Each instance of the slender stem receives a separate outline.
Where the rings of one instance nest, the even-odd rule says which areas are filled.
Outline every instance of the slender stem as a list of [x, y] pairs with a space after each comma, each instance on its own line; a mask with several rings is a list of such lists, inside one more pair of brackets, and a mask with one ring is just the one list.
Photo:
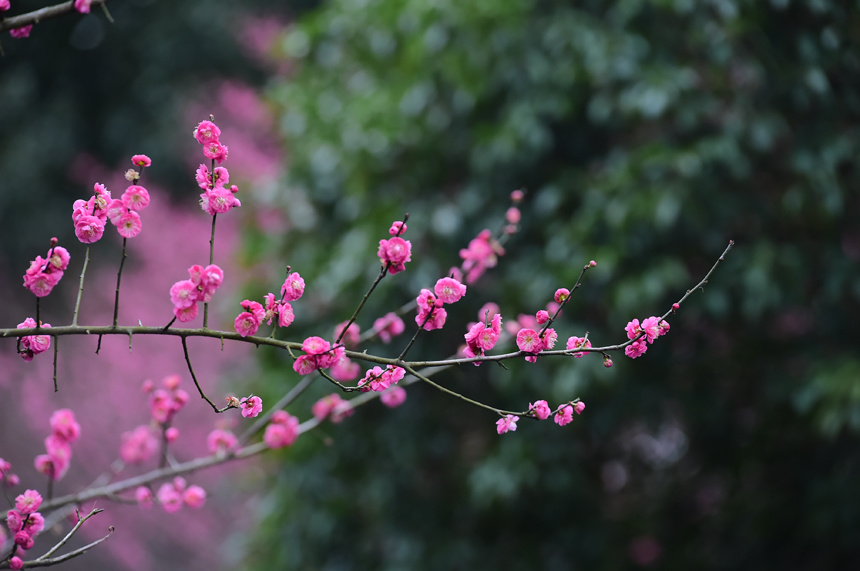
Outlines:
[[58, 354], [58, 338], [53, 336], [52, 336], [54, 348], [53, 357], [53, 377], [54, 391], [58, 392], [57, 370]]
[[407, 345], [403, 350], [398, 358], [398, 361], [402, 361], [407, 353], [414, 343], [416, 341], [417, 337], [424, 329], [425, 324], [432, 318], [434, 312], [439, 308], [434, 307], [427, 315], [424, 320], [419, 326], [410, 341]]
[[[351, 317], [342, 329], [338, 337], [335, 341], [335, 344], [340, 343], [352, 323], [354, 323], [366, 302], [381, 280], [386, 276], [391, 264], [390, 260], [381, 268], [377, 277], [369, 289], [365, 294]], [[402, 233], [409, 218], [409, 213], [405, 213], [402, 223], [395, 237], [399, 237]]]
[[[212, 218], [212, 222], [210, 240], [210, 246], [209, 265], [214, 264], [214, 244], [217, 213], [215, 213]], [[203, 327], [205, 330], [208, 326], [208, 310], [209, 306], [208, 302], [204, 302]], [[214, 180], [214, 160], [213, 162], [212, 176]]]
[[211, 406], [216, 413], [220, 413], [227, 409], [219, 410], [218, 408], [205, 394], [202, 390], [193, 369], [190, 359], [187, 347], [186, 337], [182, 337], [182, 345], [185, 359], [189, 369], [189, 371], [201, 397]]
[[113, 327], [117, 328], [119, 298], [120, 292], [121, 276], [124, 264], [127, 257], [126, 244], [127, 246], [127, 238], [123, 238], [122, 255], [117, 277], [117, 283], [115, 297], [115, 303], [113, 317]]
[[[28, 25], [36, 24], [45, 20], [61, 16], [74, 11], [74, 1], [70, 0], [56, 5], [46, 7], [13, 17], [0, 19], [0, 32]], [[104, 4], [108, 0], [93, 0], [92, 5]]]
[[76, 301], [73, 316], [72, 325], [77, 325], [78, 321], [79, 311], [84, 285], [84, 280], [89, 260], [89, 246], [86, 247], [85, 254], [85, 258], [80, 276], [79, 287]]
[[33, 561], [42, 561], [47, 559], [69, 541], [69, 540], [88, 519], [93, 516], [105, 510], [99, 508], [95, 508], [88, 514], [82, 518], [76, 510], [78, 520], [74, 527], [69, 531], [65, 537], [44, 554]]
[[445, 393], [465, 401], [475, 406], [486, 409], [501, 415], [511, 414], [518, 415], [526, 414], [522, 412], [509, 411], [490, 406], [475, 400], [469, 398], [461, 394], [451, 390], [430, 380], [429, 378], [421, 374], [411, 367], [406, 367], [406, 370], [411, 374], [424, 382]]

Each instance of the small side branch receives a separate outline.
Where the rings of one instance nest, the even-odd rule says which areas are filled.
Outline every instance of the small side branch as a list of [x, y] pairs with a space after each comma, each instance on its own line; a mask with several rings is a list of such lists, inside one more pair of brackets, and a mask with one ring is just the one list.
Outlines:
[[[74, 11], [74, 1], [70, 0], [53, 6], [46, 7], [13, 17], [6, 18], [0, 21], [0, 32], [7, 30], [40, 23], [42, 21], [65, 15]], [[104, 5], [107, 0], [93, 0], [91, 5]]]

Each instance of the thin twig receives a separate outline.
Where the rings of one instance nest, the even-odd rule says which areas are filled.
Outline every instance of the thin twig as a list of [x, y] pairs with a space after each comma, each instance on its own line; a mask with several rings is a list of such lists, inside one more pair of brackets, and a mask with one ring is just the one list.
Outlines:
[[[7, 18], [0, 20], [0, 32], [7, 30], [40, 23], [41, 21], [58, 17], [74, 11], [74, 0], [71, 0], [66, 2], [52, 6], [46, 7], [16, 16]], [[92, 5], [104, 4], [108, 0], [93, 0]], [[108, 18], [110, 22], [113, 23], [112, 19]]]
[[101, 508], [94, 508], [91, 512], [82, 518], [81, 518], [79, 513], [76, 512], [78, 520], [74, 527], [70, 530], [64, 538], [43, 555], [35, 559], [34, 561], [42, 561], [47, 559], [52, 555], [60, 548], [68, 542], [68, 541], [89, 518], [103, 511]]
[[72, 325], [77, 325], [78, 321], [79, 312], [84, 286], [84, 280], [89, 260], [89, 246], [87, 246], [85, 252], [85, 258], [80, 276], [79, 287], [72, 320]]
[[118, 317], [118, 309], [120, 290], [121, 276], [124, 264], [127, 257], [126, 244], [127, 246], [127, 238], [123, 238], [122, 252], [122, 256], [118, 272], [115, 299], [115, 303], [113, 317], [113, 327], [116, 329]]

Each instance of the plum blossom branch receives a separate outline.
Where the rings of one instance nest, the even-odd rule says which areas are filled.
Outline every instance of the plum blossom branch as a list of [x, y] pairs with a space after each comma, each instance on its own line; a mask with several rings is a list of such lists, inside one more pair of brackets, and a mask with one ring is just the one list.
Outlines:
[[[59, 4], [49, 6], [23, 14], [3, 19], [0, 19], [0, 32], [11, 29], [19, 28], [24, 26], [37, 24], [45, 20], [56, 18], [75, 11], [74, 4], [74, 0], [70, 0]], [[102, 5], [106, 11], [105, 3], [109, 0], [92, 0], [91, 5]], [[113, 21], [108, 17], [109, 21]]]
[[47, 552], [30, 563], [27, 567], [37, 567], [32, 563], [39, 562], [44, 562], [47, 564], [55, 564], [81, 554], [90, 548], [95, 546], [108, 538], [110, 534], [78, 550], [76, 550], [53, 560], [49, 559], [55, 552], [65, 545], [87, 520], [104, 510], [100, 508], [95, 508], [82, 518], [76, 509], [76, 513], [78, 520], [73, 528], [67, 533], [65, 537], [56, 544]]

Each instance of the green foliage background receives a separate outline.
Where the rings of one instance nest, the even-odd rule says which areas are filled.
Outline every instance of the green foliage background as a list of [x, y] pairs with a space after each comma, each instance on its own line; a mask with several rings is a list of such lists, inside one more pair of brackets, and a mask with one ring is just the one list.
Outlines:
[[[521, 422], [517, 433], [496, 437], [492, 416], [416, 385], [404, 407], [390, 412], [377, 404], [282, 455], [277, 485], [268, 496], [259, 533], [247, 553], [256, 568], [396, 569], [547, 568], [619, 569], [647, 565], [663, 569], [782, 568], [847, 568], [860, 563], [857, 432], [860, 423], [857, 328], [860, 229], [857, 224], [860, 67], [858, 3], [827, 1], [508, 1], [345, 0], [328, 2], [293, 25], [280, 44], [292, 71], [269, 87], [290, 156], [289, 190], [279, 197], [294, 226], [284, 240], [251, 233], [249, 251], [278, 253], [312, 280], [315, 312], [307, 332], [322, 333], [347, 316], [375, 272], [372, 256], [390, 221], [409, 211], [414, 252], [408, 271], [386, 282], [361, 324], [411, 298], [457, 262], [456, 253], [479, 229], [498, 226], [511, 189], [527, 188], [523, 225], [499, 267], [472, 289], [445, 330], [427, 335], [412, 355], [441, 358], [455, 349], [465, 325], [485, 300], [498, 301], [507, 319], [539, 309], [557, 287], [570, 284], [589, 258], [599, 260], [557, 328], [562, 338], [588, 330], [599, 343], [620, 341], [628, 319], [661, 313], [699, 279], [732, 238], [738, 245], [702, 293], [693, 296], [672, 321], [673, 330], [636, 362], [617, 355], [615, 368], [604, 370], [598, 357], [451, 370], [437, 377], [448, 386], [503, 407], [521, 408], [538, 397], [558, 402], [579, 396], [589, 405], [585, 414], [564, 430], [548, 423]], [[288, 362], [266, 355], [271, 385], [281, 390]]]

